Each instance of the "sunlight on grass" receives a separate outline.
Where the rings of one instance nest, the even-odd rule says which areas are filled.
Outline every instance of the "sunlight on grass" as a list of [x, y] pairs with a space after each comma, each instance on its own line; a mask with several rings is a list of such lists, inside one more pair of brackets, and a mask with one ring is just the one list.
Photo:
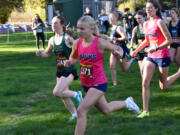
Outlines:
[[22, 123], [26, 121], [35, 121], [37, 122], [46, 121], [50, 120], [55, 119], [60, 116], [62, 118], [66, 117], [65, 116], [63, 113], [57, 112], [59, 113], [44, 113], [43, 115], [41, 114], [23, 115], [23, 116], [20, 114], [13, 114], [7, 117], [4, 117], [2, 122], [2, 125], [9, 125], [7, 126], [14, 125], [19, 125], [17, 124]]
[[11, 52], [23, 52], [21, 53], [30, 52], [36, 52], [37, 49], [33, 47], [28, 47], [26, 48], [2, 48], [1, 47], [0, 52], [6, 52], [4, 51]]

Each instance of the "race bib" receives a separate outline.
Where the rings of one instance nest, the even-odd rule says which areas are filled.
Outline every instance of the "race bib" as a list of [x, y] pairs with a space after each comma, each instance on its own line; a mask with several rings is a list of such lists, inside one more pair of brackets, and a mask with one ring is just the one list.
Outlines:
[[173, 37], [172, 41], [173, 39], [173, 43], [175, 43], [180, 44], [180, 37]]
[[57, 67], [64, 67], [64, 64], [67, 59], [65, 58], [67, 57], [64, 57], [56, 56], [56, 59]]
[[151, 40], [150, 42], [150, 46], [153, 47], [157, 48], [156, 47], [158, 46], [157, 43], [159, 41], [155, 40]]
[[92, 78], [93, 77], [92, 72], [92, 65], [88, 65], [80, 63], [80, 74], [85, 77]]

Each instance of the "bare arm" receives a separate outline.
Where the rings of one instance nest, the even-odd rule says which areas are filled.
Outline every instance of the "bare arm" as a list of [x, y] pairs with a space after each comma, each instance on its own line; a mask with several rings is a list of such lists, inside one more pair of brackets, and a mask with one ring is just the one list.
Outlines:
[[67, 46], [70, 48], [72, 47], [74, 40], [75, 39], [68, 34], [66, 34], [65, 37], [65, 41]]
[[130, 46], [133, 50], [133, 48], [135, 37], [137, 30], [137, 26], [133, 29], [132, 33], [131, 42], [130, 41]]
[[36, 55], [44, 58], [49, 57], [52, 51], [53, 47], [53, 37], [51, 37], [48, 43], [48, 45], [47, 49], [43, 52], [42, 52], [39, 50], [37, 50]]
[[157, 24], [158, 24], [158, 26], [160, 29], [162, 33], [165, 38], [165, 41], [161, 44], [158, 46], [153, 46], [147, 49], [148, 50], [146, 51], [151, 53], [163, 48], [167, 46], [172, 43], [172, 38], [166, 25], [163, 21], [164, 20], [159, 20]]
[[121, 37], [119, 38], [113, 37], [113, 40], [118, 41], [126, 41], [128, 38], [124, 30], [121, 26], [118, 26], [117, 31], [119, 35], [120, 33]]
[[74, 64], [75, 64], [78, 58], [77, 49], [77, 40], [76, 40], [73, 42], [72, 51], [70, 55], [69, 60], [66, 61], [64, 65], [65, 67], [69, 67]]
[[161, 49], [171, 44], [172, 42], [172, 38], [170, 33], [166, 25], [163, 21], [164, 20], [159, 20], [158, 22], [158, 26], [160, 29], [166, 40], [159, 46], [156, 48], [156, 50]]
[[110, 41], [99, 38], [98, 47], [100, 52], [105, 53], [103, 52], [107, 50], [112, 52], [113, 54], [118, 56], [121, 57], [123, 56], [123, 51], [121, 47], [115, 45], [110, 43]]
[[37, 27], [33, 21], [32, 26], [32, 30], [38, 29], [37, 28]]

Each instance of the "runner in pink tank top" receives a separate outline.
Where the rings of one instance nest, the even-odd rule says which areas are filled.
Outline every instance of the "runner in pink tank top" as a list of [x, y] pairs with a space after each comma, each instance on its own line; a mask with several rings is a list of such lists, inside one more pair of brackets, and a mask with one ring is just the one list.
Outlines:
[[146, 12], [149, 17], [149, 19], [144, 25], [145, 35], [145, 39], [142, 43], [132, 54], [132, 56], [136, 56], [137, 53], [142, 49], [148, 45], [149, 45], [148, 49], [146, 50], [148, 53], [148, 57], [147, 57], [144, 65], [142, 82], [142, 86], [143, 106], [143, 112], [137, 117], [140, 118], [146, 117], [150, 116], [149, 112], [149, 108], [150, 88], [150, 84], [152, 77], [155, 72], [156, 68], [158, 68], [159, 72], [160, 79], [159, 80], [159, 85], [161, 89], [165, 89], [167, 88], [180, 77], [180, 70], [179, 68], [178, 72], [168, 77], [168, 71], [170, 64], [170, 54], [168, 50], [167, 46], [171, 44], [172, 40], [171, 36], [168, 30], [166, 25], [161, 18], [160, 5], [158, 1], [154, 0], [148, 0], [146, 4]]
[[96, 21], [91, 17], [89, 16], [84, 16], [79, 19], [79, 20], [77, 24], [77, 28], [80, 39], [74, 42], [72, 52], [69, 60], [65, 62], [65, 66], [69, 66], [76, 63], [76, 62], [79, 57], [80, 61], [80, 72], [81, 82], [83, 86], [83, 88], [86, 93], [84, 99], [80, 105], [77, 110], [77, 114], [78, 114], [75, 132], [75, 135], [83, 135], [85, 134], [86, 126], [87, 114], [91, 107], [95, 106], [98, 110], [104, 114], [108, 114], [111, 112], [124, 108], [135, 111], [136, 115], [140, 113], [139, 108], [134, 102], [132, 97], [128, 97], [126, 100], [122, 101], [115, 101], [108, 103], [105, 98], [104, 93], [106, 91], [107, 87], [107, 81], [103, 68], [103, 63], [104, 51], [107, 50], [112, 51], [114, 55], [121, 57], [123, 56], [123, 51], [121, 47], [116, 46], [112, 44], [108, 41], [100, 38], [96, 36], [98, 32], [98, 29]]
[[[149, 45], [150, 47], [154, 47], [157, 48], [159, 46], [166, 40], [160, 29], [161, 28], [159, 28], [157, 23], [160, 19], [158, 16], [151, 27], [151, 25], [148, 25], [150, 21], [147, 21], [145, 26], [145, 30], [146, 36], [147, 37], [149, 41]], [[163, 48], [158, 50], [151, 53], [149, 51], [148, 56], [148, 57], [155, 58], [163, 58], [170, 57], [170, 54], [168, 50], [168, 47], [167, 46]]]
[[101, 84], [107, 83], [107, 79], [104, 72], [103, 67], [103, 59], [104, 55], [103, 53], [99, 51], [98, 46], [98, 37], [95, 37], [93, 41], [90, 46], [86, 47], [84, 47], [82, 43], [83, 39], [81, 38], [78, 40], [77, 45], [77, 50], [80, 61], [80, 76], [82, 84], [83, 85], [88, 87], [96, 85]]

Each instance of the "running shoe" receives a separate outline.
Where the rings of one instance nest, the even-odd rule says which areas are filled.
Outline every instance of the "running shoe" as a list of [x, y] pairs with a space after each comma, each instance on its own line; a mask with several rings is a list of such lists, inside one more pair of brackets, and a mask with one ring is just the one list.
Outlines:
[[75, 120], [77, 118], [77, 114], [72, 114], [72, 115], [69, 120], [70, 121]]
[[148, 117], [150, 116], [149, 112], [145, 111], [143, 111], [139, 116], [138, 114], [137, 118], [141, 118]]
[[81, 91], [77, 91], [77, 94], [75, 98], [74, 98], [77, 104], [80, 105], [83, 99]]
[[126, 104], [128, 110], [133, 110], [136, 114], [140, 114], [140, 110], [138, 106], [134, 101], [132, 97], [129, 97], [125, 100]]

